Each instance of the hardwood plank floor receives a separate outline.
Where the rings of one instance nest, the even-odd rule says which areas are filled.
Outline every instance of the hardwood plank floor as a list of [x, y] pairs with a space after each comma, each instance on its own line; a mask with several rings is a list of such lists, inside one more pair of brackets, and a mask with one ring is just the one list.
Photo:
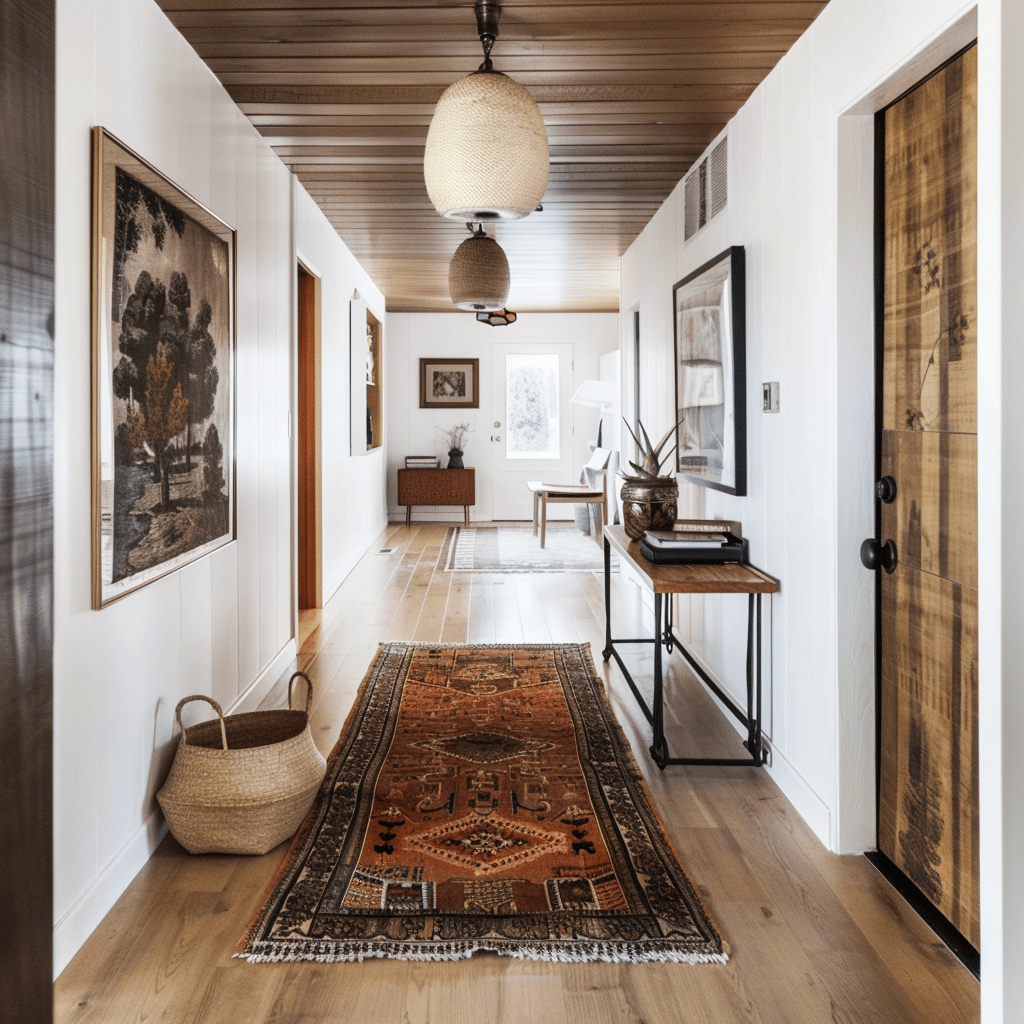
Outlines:
[[[321, 751], [330, 752], [379, 639], [459, 642], [588, 642], [668, 832], [732, 951], [728, 965], [548, 964], [482, 954], [458, 963], [414, 964], [384, 959], [351, 964], [290, 963], [253, 965], [230, 955], [284, 854], [285, 845], [262, 857], [188, 856], [169, 836], [58, 980], [55, 987], [55, 1020], [61, 1024], [102, 1024], [153, 1021], [200, 1024], [308, 1024], [337, 1021], [358, 1024], [772, 1024], [965, 1024], [979, 1017], [979, 985], [862, 857], [838, 857], [826, 851], [764, 771], [752, 768], [672, 767], [660, 773], [647, 757], [648, 727], [614, 664], [603, 665], [603, 591], [600, 577], [588, 574], [448, 574], [435, 569], [446, 526], [394, 524], [358, 565], [325, 610], [301, 613], [298, 663], [314, 680], [313, 735]], [[738, 736], [675, 656], [669, 662], [668, 689], [680, 694], [667, 717], [671, 745], [713, 753], [738, 747]], [[617, 578], [613, 600], [618, 635], [647, 634], [639, 590]], [[279, 707], [285, 700], [283, 680], [264, 704]], [[646, 658], [631, 658], [642, 677]]]

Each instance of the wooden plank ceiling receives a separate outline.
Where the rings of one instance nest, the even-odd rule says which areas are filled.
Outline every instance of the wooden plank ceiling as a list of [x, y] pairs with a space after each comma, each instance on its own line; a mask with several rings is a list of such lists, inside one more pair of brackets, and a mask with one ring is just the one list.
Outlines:
[[[505, 0], [493, 66], [528, 87], [544, 113], [551, 150], [551, 176], [541, 212], [488, 229], [508, 254], [513, 281], [508, 306], [518, 311], [613, 311], [618, 309], [618, 260], [690, 166], [825, 5], [824, 0], [687, 0], [671, 3], [552, 0]], [[447, 263], [467, 232], [464, 225], [440, 219], [427, 196], [422, 173], [423, 148], [434, 105], [446, 86], [476, 69], [482, 57], [471, 0], [251, 0], [157, 0], [169, 17], [199, 53], [259, 131], [311, 194], [396, 311], [454, 311], [447, 290]]]

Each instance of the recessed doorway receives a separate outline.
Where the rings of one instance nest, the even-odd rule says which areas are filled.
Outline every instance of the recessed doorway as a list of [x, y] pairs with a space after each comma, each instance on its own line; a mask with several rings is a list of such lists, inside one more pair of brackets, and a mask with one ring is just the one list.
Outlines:
[[297, 284], [298, 304], [298, 401], [297, 434], [298, 462], [297, 500], [298, 538], [298, 605], [300, 610], [320, 608], [323, 602], [321, 562], [320, 391], [320, 350], [321, 328], [320, 279], [299, 263]]

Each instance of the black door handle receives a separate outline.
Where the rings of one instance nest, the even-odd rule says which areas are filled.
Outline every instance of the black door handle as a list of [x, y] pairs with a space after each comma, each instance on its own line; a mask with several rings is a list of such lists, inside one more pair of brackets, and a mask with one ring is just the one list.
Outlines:
[[868, 538], [861, 544], [860, 555], [862, 563], [867, 569], [874, 571], [881, 567], [890, 574], [894, 571], [898, 562], [896, 545], [891, 539], [882, 544], [873, 538]]
[[897, 493], [897, 485], [895, 479], [890, 475], [885, 475], [876, 483], [876, 496], [884, 503], [891, 503], [895, 500]]

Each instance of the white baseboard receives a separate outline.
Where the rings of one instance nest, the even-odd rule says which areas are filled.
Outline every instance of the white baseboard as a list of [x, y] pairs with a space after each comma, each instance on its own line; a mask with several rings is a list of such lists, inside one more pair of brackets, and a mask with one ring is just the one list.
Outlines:
[[771, 744], [771, 766], [765, 766], [765, 770], [804, 820], [827, 849], [832, 849], [831, 823], [831, 811], [819, 795], [796, 768]]
[[297, 659], [297, 642], [295, 638], [291, 638], [280, 651], [255, 679], [231, 705], [224, 709], [226, 714], [256, 710], [259, 704], [280, 678]]
[[[156, 809], [135, 831], [64, 916], [55, 924], [53, 939], [53, 959], [54, 979], [61, 973], [149, 859], [167, 833], [167, 827], [161, 812]], [[236, 701], [226, 709], [226, 713], [254, 710], [266, 694], [296, 659], [296, 642], [293, 637]]]
[[[834, 841], [831, 830], [831, 812], [829, 807], [803, 776], [786, 758], [775, 745], [770, 736], [766, 732], [763, 736], [764, 743], [770, 750], [771, 764], [763, 767], [785, 796], [827, 849], [834, 850]], [[714, 702], [723, 715], [740, 736], [746, 739], [746, 729], [713, 691], [705, 687], [705, 692]], [[717, 684], [742, 708], [746, 697], [731, 692], [718, 678]], [[704, 661], [695, 655], [695, 659], [710, 676], [716, 678]], [[643, 588], [644, 597], [648, 592], [647, 588]]]
[[353, 546], [339, 567], [324, 584], [323, 591], [323, 605], [327, 606], [342, 584], [355, 567], [361, 558], [365, 555], [387, 527], [389, 521], [383, 517], [379, 522], [366, 533], [361, 541]]
[[166, 834], [167, 828], [161, 813], [155, 810], [144, 823], [135, 831], [112, 859], [63, 917], [55, 924], [53, 936], [53, 975], [55, 980], [79, 950], [91, 933], [96, 929], [130, 882], [144, 866]]

